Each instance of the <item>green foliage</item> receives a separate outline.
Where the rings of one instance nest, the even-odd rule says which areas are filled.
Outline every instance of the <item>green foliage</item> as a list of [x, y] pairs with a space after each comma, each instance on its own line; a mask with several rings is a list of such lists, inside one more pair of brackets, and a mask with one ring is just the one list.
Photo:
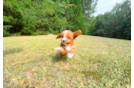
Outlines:
[[12, 16], [3, 16], [3, 24], [7, 23], [5, 24], [7, 25], [3, 25], [3, 36], [10, 36], [11, 34], [9, 31], [9, 29], [13, 27], [13, 26], [9, 24], [13, 18]]
[[70, 0], [70, 3], [74, 4], [76, 6], [68, 8], [66, 11], [66, 17], [68, 22], [67, 29], [74, 31], [81, 29], [83, 34], [87, 34], [86, 33], [84, 26], [84, 22], [83, 18], [82, 7], [81, 0], [73, 1]]
[[57, 34], [63, 31], [64, 30], [69, 30], [73, 31], [80, 30], [82, 31], [82, 34], [88, 34], [92, 35], [110, 37], [114, 38], [131, 39], [131, 2], [130, 0], [126, 0], [120, 4], [116, 4], [112, 11], [111, 12], [107, 12], [103, 15], [99, 15], [96, 17], [92, 16], [92, 15], [95, 11], [97, 3], [98, 0], [44, 0], [4, 0], [3, 3], [3, 36], [8, 36], [13, 34], [18, 35], [37, 35], [46, 34], [50, 33]]
[[36, 30], [36, 32], [31, 33], [34, 35], [40, 35], [45, 34], [49, 34], [49, 32], [48, 31], [44, 31]]
[[45, 35], [50, 33], [48, 32], [50, 31], [42, 31], [42, 34], [46, 34]]
[[[88, 19], [90, 15], [92, 15], [93, 12], [94, 14], [95, 8], [93, 7], [96, 7], [97, 0], [92, 1], [94, 0], [73, 0], [75, 1], [70, 0], [70, 3], [76, 5], [72, 7], [71, 7], [66, 10], [66, 17], [68, 22], [67, 27], [67, 29], [74, 31], [78, 30], [78, 29], [82, 30], [82, 34], [87, 34], [88, 31], [87, 30], [89, 24], [87, 24], [89, 21], [89, 19]], [[91, 6], [92, 4], [93, 8]]]
[[88, 28], [89, 26], [88, 33], [88, 34], [95, 35], [95, 22], [96, 24], [95, 17], [93, 16], [89, 18], [89, 24]]
[[3, 25], [3, 36], [10, 36], [11, 34], [9, 31], [9, 29], [13, 27], [13, 26], [9, 24], [13, 18], [12, 16], [3, 16], [3, 24], [7, 24], [5, 25]]
[[17, 32], [13, 35], [17, 36], [21, 35], [21, 32]]
[[5, 26], [10, 25], [13, 27], [10, 27], [7, 31], [11, 33], [20, 32], [23, 28], [23, 23], [22, 25], [23, 22], [22, 15], [19, 8], [17, 2], [16, 4], [16, 0], [4, 0], [3, 3], [3, 27], [7, 27]]
[[5, 30], [3, 30], [3, 36], [10, 36], [13, 35], [9, 32]]
[[116, 4], [112, 11], [111, 12], [107, 12], [103, 15], [98, 15], [95, 19], [95, 23], [93, 20], [92, 22], [94, 22], [95, 26], [93, 25], [92, 27], [92, 23], [90, 21], [89, 34], [101, 36], [116, 38], [127, 39], [131, 39], [131, 4], [130, 0], [126, 0], [120, 4]]
[[36, 30], [37, 31], [32, 34], [34, 35], [41, 35], [42, 33], [42, 31]]
[[[87, 34], [87, 26], [85, 23], [85, 13], [87, 16], [86, 10], [96, 10], [93, 8], [91, 8], [91, 5], [96, 6], [96, 3], [95, 5], [91, 4], [94, 3], [93, 0], [89, 0], [83, 1], [79, 0], [75, 1], [69, 0], [66, 1], [58, 0], [20, 0], [4, 0], [3, 5], [3, 25], [6, 29], [7, 27], [7, 25], [11, 25], [13, 27], [8, 27], [8, 30], [5, 30], [9, 32], [9, 33], [13, 33], [13, 34], [17, 32], [21, 33], [23, 35], [32, 35], [32, 34], [36, 35], [43, 34], [43, 32], [48, 31], [44, 34], [48, 34], [48, 32], [55, 34], [57, 34], [65, 29], [75, 31], [81, 29], [83, 34]], [[89, 14], [88, 16], [90, 15], [95, 11], [88, 13]], [[87, 2], [88, 2], [88, 6], [87, 4], [85, 6], [83, 5]], [[86, 6], [87, 6], [89, 7], [87, 9]]]
[[32, 35], [33, 31], [26, 29], [25, 29], [21, 31], [21, 34], [24, 35]]
[[83, 14], [84, 26], [86, 34], [89, 34], [89, 26], [91, 26], [90, 21], [91, 23], [90, 18], [95, 11], [97, 3], [98, 0], [82, 0], [82, 10]]

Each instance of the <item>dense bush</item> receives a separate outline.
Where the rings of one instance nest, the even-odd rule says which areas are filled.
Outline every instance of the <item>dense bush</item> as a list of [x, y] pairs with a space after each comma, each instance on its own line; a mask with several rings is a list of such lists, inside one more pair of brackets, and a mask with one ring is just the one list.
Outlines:
[[[48, 32], [55, 34], [57, 34], [62, 31], [66, 29], [74, 31], [81, 29], [83, 34], [87, 34], [87, 30], [84, 23], [84, 18], [85, 12], [82, 12], [86, 6], [86, 5], [84, 6], [82, 5], [88, 2], [90, 6], [92, 5], [96, 6], [96, 4], [93, 4], [93, 0], [87, 0], [83, 1], [79, 0], [75, 1], [69, 0], [47, 0], [4, 0], [3, 3], [3, 31], [4, 29], [3, 35], [6, 36], [13, 34], [15, 35], [33, 35], [48, 34]], [[93, 10], [96, 8], [90, 8], [87, 8], [87, 10]], [[15, 33], [20, 33], [18, 34], [14, 34]], [[97, 2], [96, 0], [95, 2]]]
[[3, 3], [3, 29], [4, 31], [8, 31], [10, 33], [20, 32], [23, 28], [24, 26], [23, 25], [23, 21], [21, 12], [17, 5], [14, 1], [10, 0], [4, 0]]

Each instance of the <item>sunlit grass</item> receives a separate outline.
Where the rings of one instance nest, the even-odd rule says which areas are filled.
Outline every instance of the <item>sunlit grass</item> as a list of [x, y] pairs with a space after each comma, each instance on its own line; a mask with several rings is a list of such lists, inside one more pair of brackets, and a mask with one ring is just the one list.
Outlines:
[[109, 88], [113, 87], [122, 88], [126, 87], [130, 88], [131, 86], [131, 42], [130, 40], [126, 40], [107, 38], [91, 36], [81, 35], [75, 40], [76, 45], [75, 52], [75, 56], [71, 59], [66, 59], [66, 58], [59, 55], [54, 49], [58, 47], [60, 44], [60, 39], [55, 39], [56, 35], [44, 35], [40, 36], [31, 36], [9, 37], [4, 37], [3, 40], [3, 83], [4, 87], [18, 87], [16, 88], [25, 87], [50, 88], [54, 87], [59, 88], [65, 87], [63, 88], [76, 88], [81, 87], [86, 88], [84, 87], [95, 88]]

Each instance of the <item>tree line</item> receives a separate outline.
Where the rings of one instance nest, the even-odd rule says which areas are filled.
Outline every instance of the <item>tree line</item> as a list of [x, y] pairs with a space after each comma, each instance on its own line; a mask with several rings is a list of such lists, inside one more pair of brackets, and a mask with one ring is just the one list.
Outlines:
[[120, 4], [116, 4], [112, 11], [110, 12], [105, 13], [104, 15], [100, 15], [96, 16], [97, 17], [92, 16], [96, 9], [97, 1], [99, 0], [3, 0], [3, 36], [18, 35], [35, 35], [46, 34], [50, 33], [57, 34], [63, 31], [64, 30], [70, 30], [74, 31], [78, 30], [82, 30], [82, 34], [110, 37], [117, 38], [131, 39], [131, 4], [130, 0], [126, 0]]
[[[97, 0], [4, 0], [3, 3], [3, 35], [6, 36], [14, 34], [17, 35], [21, 35], [19, 34], [26, 35], [30, 35], [34, 34], [35, 35], [42, 34], [46, 34], [50, 33], [57, 34], [65, 29], [75, 31], [79, 29], [81, 29], [83, 34], [87, 34], [87, 26], [85, 22], [86, 22], [87, 18], [89, 18], [89, 16], [95, 12], [95, 8], [97, 3]], [[92, 6], [94, 7], [91, 7]], [[86, 12], [87, 11], [89, 12]]]
[[90, 17], [90, 28], [88, 34], [94, 35], [97, 36], [101, 36], [115, 38], [125, 39], [129, 39], [130, 41], [131, 37], [131, 4], [130, 0], [126, 0], [122, 2], [123, 3], [117, 4], [115, 5], [113, 9], [109, 12], [107, 12], [104, 14], [103, 15], [101, 14], [95, 17], [94, 16]]

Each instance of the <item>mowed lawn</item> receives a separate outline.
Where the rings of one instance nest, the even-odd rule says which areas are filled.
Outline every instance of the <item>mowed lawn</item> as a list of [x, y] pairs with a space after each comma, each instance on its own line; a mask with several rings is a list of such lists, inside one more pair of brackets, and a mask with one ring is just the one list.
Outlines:
[[57, 52], [55, 49], [56, 48], [60, 45], [61, 40], [59, 39], [55, 39], [57, 35], [42, 35], [40, 36], [30, 36], [8, 37], [3, 37], [3, 87], [6, 88], [6, 87], [19, 88], [23, 87], [24, 88], [28, 87], [29, 88], [130, 88], [131, 86], [131, 41], [129, 40], [116, 39], [100, 37], [91, 36], [83, 35], [78, 36], [75, 41], [76, 48], [75, 49], [75, 53], [74, 57], [70, 59], [63, 57], [59, 54]]

